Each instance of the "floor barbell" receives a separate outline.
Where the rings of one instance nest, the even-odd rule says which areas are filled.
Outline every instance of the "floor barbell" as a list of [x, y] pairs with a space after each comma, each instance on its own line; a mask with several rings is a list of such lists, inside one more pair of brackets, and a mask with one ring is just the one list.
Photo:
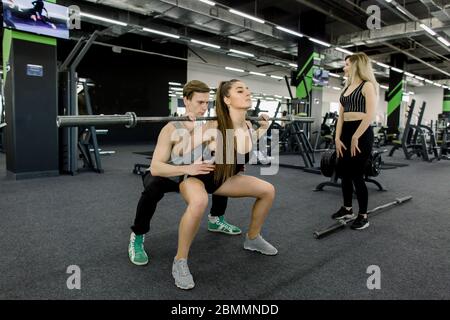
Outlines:
[[[134, 127], [138, 124], [149, 123], [155, 123], [177, 121], [192, 121], [187, 117], [176, 117], [172, 116], [158, 117], [139, 117], [133, 112], [128, 112], [123, 115], [89, 115], [67, 116], [57, 116], [57, 127], [97, 126], [125, 125], [128, 129]], [[314, 119], [309, 117], [285, 116], [286, 117], [273, 118], [269, 118], [269, 121], [279, 121], [292, 122], [294, 121], [299, 122], [310, 123], [314, 122]], [[217, 120], [217, 117], [197, 117], [195, 121], [206, 121]], [[259, 121], [263, 119], [260, 117], [248, 117], [245, 119], [252, 121]]]
[[[355, 214], [352, 218], [348, 218], [336, 221], [335, 223], [331, 225], [327, 228], [322, 230], [316, 231], [313, 234], [316, 239], [320, 239], [334, 232], [343, 228], [348, 225], [355, 220], [357, 216]], [[370, 210], [366, 213], [372, 217], [386, 209], [399, 205], [411, 200], [412, 196], [408, 195], [400, 198], [395, 199], [394, 201], [382, 205]]]

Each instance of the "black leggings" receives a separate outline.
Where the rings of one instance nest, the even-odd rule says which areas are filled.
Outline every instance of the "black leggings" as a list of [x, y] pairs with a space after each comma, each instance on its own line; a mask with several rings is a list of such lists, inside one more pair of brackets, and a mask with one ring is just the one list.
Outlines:
[[357, 152], [356, 156], [351, 157], [351, 140], [353, 135], [362, 121], [344, 121], [340, 140], [341, 139], [347, 150], [343, 150], [343, 157], [338, 160], [338, 171], [342, 181], [342, 190], [345, 207], [352, 207], [353, 186], [355, 187], [359, 208], [359, 213], [363, 214], [367, 213], [368, 199], [368, 192], [364, 178], [366, 165], [371, 154], [374, 138], [372, 127], [369, 127], [358, 140], [358, 146], [361, 152]]
[[[150, 222], [156, 209], [157, 204], [163, 197], [166, 192], [179, 192], [179, 184], [173, 180], [164, 177], [152, 176], [148, 171], [143, 177], [144, 188], [137, 206], [136, 215], [133, 226], [131, 228], [134, 233], [138, 235], [144, 234], [148, 232], [150, 228]], [[213, 216], [220, 216], [224, 215], [227, 205], [228, 198], [223, 196], [213, 195], [212, 198], [212, 205], [210, 213]]]

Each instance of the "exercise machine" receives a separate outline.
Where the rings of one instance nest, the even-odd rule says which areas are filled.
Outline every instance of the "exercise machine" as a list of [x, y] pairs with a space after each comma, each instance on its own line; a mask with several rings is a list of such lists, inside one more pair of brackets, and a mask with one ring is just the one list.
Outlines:
[[334, 147], [334, 141], [336, 125], [338, 118], [338, 112], [328, 112], [324, 115], [321, 127], [320, 132], [313, 132], [313, 134], [316, 133], [316, 140], [314, 146], [314, 151], [316, 152], [328, 150]]
[[431, 127], [422, 124], [423, 117], [426, 106], [426, 102], [424, 101], [418, 115], [417, 125], [412, 125], [411, 123], [416, 101], [413, 99], [408, 109], [406, 122], [404, 131], [402, 135], [402, 139], [399, 141], [394, 141], [394, 145], [390, 151], [389, 156], [393, 155], [395, 151], [401, 148], [403, 151], [406, 159], [410, 160], [414, 156], [420, 157], [425, 161], [431, 161], [438, 158], [438, 150], [434, 133]]

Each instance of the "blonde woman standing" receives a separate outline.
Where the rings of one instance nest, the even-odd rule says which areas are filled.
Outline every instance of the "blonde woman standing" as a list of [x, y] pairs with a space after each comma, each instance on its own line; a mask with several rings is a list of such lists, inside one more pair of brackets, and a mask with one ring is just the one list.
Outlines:
[[359, 208], [358, 216], [351, 226], [352, 229], [361, 230], [370, 226], [367, 215], [368, 193], [364, 178], [365, 167], [371, 154], [374, 137], [371, 125], [375, 113], [378, 96], [378, 84], [375, 78], [369, 57], [364, 53], [356, 53], [345, 58], [345, 65], [343, 69], [347, 78], [345, 88], [340, 97], [340, 108], [335, 140], [338, 159], [338, 169], [341, 175], [342, 183], [343, 205], [337, 212], [332, 215], [332, 219], [339, 219], [348, 218], [353, 216], [352, 202], [353, 190], [356, 192]]

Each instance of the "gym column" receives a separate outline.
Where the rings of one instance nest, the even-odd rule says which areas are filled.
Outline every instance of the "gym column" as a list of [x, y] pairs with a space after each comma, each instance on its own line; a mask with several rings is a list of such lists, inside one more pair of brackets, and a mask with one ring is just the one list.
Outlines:
[[[387, 111], [387, 134], [398, 134], [400, 125], [400, 115], [403, 115], [402, 108], [402, 100], [404, 88], [403, 74], [395, 71], [391, 69], [389, 79], [389, 89], [387, 93], [388, 110]], [[403, 54], [395, 54], [391, 56], [391, 66], [398, 68], [403, 70], [404, 67], [405, 57]]]
[[449, 114], [450, 116], [450, 90], [448, 89], [444, 89], [443, 104], [443, 113], [445, 114]]
[[[323, 93], [322, 86], [313, 86], [313, 73], [316, 68], [320, 67], [321, 61], [320, 51], [326, 48], [304, 37], [298, 40], [298, 58], [297, 62], [298, 68], [292, 80], [291, 84], [296, 86], [296, 99], [305, 99], [309, 98], [309, 103], [310, 113], [308, 116], [314, 117], [315, 121], [312, 125], [311, 130], [312, 132], [316, 131], [320, 132], [320, 127], [322, 120], [322, 97]], [[300, 32], [304, 33], [308, 35], [323, 41], [328, 41], [325, 30], [326, 16], [318, 12], [310, 12], [301, 14], [300, 21]]]
[[3, 42], [3, 52], [5, 107], [7, 124], [6, 131], [6, 167], [8, 177], [14, 179], [23, 179], [47, 176], [54, 176], [59, 174], [58, 165], [58, 143], [56, 122], [57, 110], [57, 90], [56, 39], [27, 33], [4, 29]]

